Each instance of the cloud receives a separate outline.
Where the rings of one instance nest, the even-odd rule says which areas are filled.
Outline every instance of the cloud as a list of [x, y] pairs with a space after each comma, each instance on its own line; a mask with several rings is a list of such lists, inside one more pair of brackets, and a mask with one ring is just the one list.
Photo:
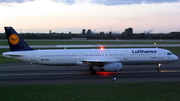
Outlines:
[[68, 4], [74, 4], [74, 3], [87, 1], [91, 3], [101, 4], [108, 5], [129, 5], [134, 4], [149, 3], [166, 3], [179, 2], [179, 0], [51, 0], [57, 2], [62, 2]]
[[[175, 2], [179, 2], [179, 0], [51, 0], [55, 2], [60, 2], [68, 4], [72, 4], [84, 2], [86, 1], [90, 3], [100, 4], [107, 5], [129, 5], [134, 4], [149, 3], [165, 3], [169, 2], [167, 3]], [[37, 1], [35, 0], [0, 0], [0, 3], [23, 3], [29, 1]]]
[[129, 5], [134, 4], [149, 3], [168, 3], [166, 2], [170, 3], [174, 2], [178, 2], [180, 0], [91, 0], [91, 2], [100, 4], [109, 5]]
[[36, 1], [34, 0], [0, 0], [0, 3], [23, 3], [29, 1]]
[[68, 4], [73, 4], [77, 1], [79, 0], [52, 0], [52, 1], [65, 3]]

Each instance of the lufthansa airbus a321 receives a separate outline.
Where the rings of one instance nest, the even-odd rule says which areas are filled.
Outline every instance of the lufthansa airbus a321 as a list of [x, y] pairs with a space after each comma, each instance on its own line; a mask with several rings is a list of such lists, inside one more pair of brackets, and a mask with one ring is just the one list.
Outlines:
[[123, 65], [136, 65], [153, 64], [157, 65], [157, 71], [161, 70], [160, 66], [162, 65], [160, 64], [165, 64], [174, 62], [178, 60], [178, 57], [170, 52], [169, 50], [158, 48], [126, 48], [106, 49], [57, 49], [51, 50], [53, 49], [45, 50], [35, 50], [30, 47], [20, 36], [12, 27], [5, 27], [5, 30], [10, 49], [10, 52], [3, 52], [2, 56], [10, 58], [28, 62], [33, 63], [44, 65], [50, 65], [69, 66], [73, 66], [78, 65], [85, 66], [89, 67], [89, 72], [90, 70], [91, 74], [96, 74], [96, 69], [98, 69], [106, 71], [117, 72], [123, 69]]

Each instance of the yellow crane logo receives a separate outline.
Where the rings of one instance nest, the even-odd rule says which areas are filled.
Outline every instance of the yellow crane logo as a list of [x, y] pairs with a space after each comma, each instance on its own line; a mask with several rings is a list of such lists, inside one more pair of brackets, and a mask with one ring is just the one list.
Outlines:
[[9, 40], [10, 44], [14, 45], [18, 44], [20, 40], [19, 41], [19, 36], [15, 34], [11, 34], [9, 37]]

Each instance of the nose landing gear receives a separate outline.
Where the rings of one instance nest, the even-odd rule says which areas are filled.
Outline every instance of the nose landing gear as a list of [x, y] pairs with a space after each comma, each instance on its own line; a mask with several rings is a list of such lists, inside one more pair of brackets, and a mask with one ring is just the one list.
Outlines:
[[160, 72], [161, 70], [160, 65], [161, 67], [161, 64], [157, 64], [157, 71]]

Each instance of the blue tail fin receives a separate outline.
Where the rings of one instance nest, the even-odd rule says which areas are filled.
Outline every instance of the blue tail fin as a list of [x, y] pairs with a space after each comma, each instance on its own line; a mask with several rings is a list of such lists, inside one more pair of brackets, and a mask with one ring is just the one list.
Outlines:
[[18, 34], [12, 27], [4, 27], [5, 29], [6, 34], [10, 49], [10, 51], [22, 51], [29, 50], [33, 50], [33, 49], [29, 47], [29, 46]]

